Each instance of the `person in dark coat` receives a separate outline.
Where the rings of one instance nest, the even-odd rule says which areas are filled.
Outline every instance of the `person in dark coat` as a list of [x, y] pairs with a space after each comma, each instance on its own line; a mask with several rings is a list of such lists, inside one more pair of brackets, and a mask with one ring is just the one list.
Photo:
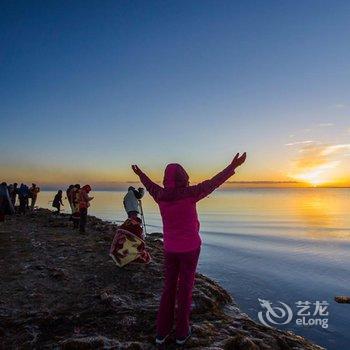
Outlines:
[[73, 199], [73, 195], [72, 197], [73, 193], [74, 185], [71, 185], [67, 188], [66, 192], [66, 196], [73, 214], [74, 210]]
[[14, 208], [12, 204], [7, 186], [6, 182], [4, 182], [0, 184], [0, 222], [4, 222], [5, 220], [5, 215], [10, 215], [14, 214]]
[[64, 206], [63, 202], [62, 201], [62, 190], [59, 190], [55, 196], [52, 205], [52, 207], [56, 208], [58, 210], [54, 213], [56, 214], [58, 214], [60, 213], [61, 205]]
[[18, 191], [18, 196], [20, 205], [19, 208], [19, 213], [24, 215], [26, 214], [26, 210], [28, 206], [29, 190], [28, 186], [22, 183], [19, 188]]

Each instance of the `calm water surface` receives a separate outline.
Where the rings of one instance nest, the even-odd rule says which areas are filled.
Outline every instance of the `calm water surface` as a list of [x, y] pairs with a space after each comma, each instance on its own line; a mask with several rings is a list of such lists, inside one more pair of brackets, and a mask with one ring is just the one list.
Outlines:
[[[290, 306], [294, 316], [289, 324], [276, 326], [279, 328], [292, 330], [331, 350], [350, 349], [350, 305], [333, 303], [334, 295], [350, 295], [350, 189], [312, 189], [239, 189], [216, 192], [208, 198], [200, 202], [198, 207], [201, 221], [201, 234], [204, 242], [199, 265], [199, 270], [220, 282], [234, 297], [241, 309], [254, 319], [258, 321], [258, 312], [263, 310], [259, 303], [258, 298], [272, 301], [277, 307], [279, 300]], [[122, 203], [123, 192], [94, 192], [95, 198], [89, 213], [108, 220], [116, 221], [125, 219]], [[329, 327], [325, 329], [320, 326], [298, 326], [295, 322], [298, 309], [295, 303], [299, 301], [326, 301], [330, 304], [327, 310]], [[161, 223], [157, 207], [148, 195], [143, 201], [148, 231], [153, 232], [161, 231]], [[38, 205], [45, 207], [51, 207], [49, 201], [53, 199], [54, 192], [41, 192]], [[315, 311], [315, 306], [311, 305], [311, 311]], [[274, 320], [282, 322], [279, 318]]]

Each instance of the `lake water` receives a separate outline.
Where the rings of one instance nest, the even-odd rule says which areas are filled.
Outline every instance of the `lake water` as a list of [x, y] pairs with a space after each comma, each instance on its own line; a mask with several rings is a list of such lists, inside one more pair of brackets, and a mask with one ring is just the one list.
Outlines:
[[[329, 189], [307, 188], [305, 189], [242, 189], [218, 191], [199, 203], [198, 210], [200, 215], [203, 244], [199, 265], [199, 270], [217, 281], [231, 293], [242, 310], [257, 321], [260, 310], [265, 321], [269, 314], [279, 329], [288, 329], [306, 337], [331, 350], [350, 349], [350, 304], [338, 304], [333, 301], [336, 295], [350, 295], [350, 189]], [[93, 192], [95, 197], [89, 213], [108, 220], [123, 220], [125, 216], [122, 204], [123, 192]], [[161, 222], [157, 206], [147, 195], [143, 200], [148, 232], [161, 232]], [[288, 324], [282, 325], [287, 316], [283, 318], [276, 317], [263, 311], [258, 299], [269, 300], [274, 307], [281, 307], [280, 301], [289, 306], [293, 316]], [[54, 192], [42, 192], [39, 197], [38, 206], [50, 207], [49, 201], [53, 198]], [[328, 328], [323, 328], [319, 325], [311, 325], [316, 319], [328, 319]], [[310, 302], [309, 308], [303, 311], [297, 305], [297, 301]], [[299, 314], [301, 310], [304, 315], [305, 326], [296, 324], [303, 316]], [[328, 306], [318, 309], [317, 302], [327, 301]]]

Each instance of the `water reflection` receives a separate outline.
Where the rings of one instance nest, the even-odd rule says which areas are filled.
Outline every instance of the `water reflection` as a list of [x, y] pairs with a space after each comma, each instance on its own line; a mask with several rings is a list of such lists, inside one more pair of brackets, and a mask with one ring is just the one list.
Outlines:
[[[266, 235], [291, 236], [298, 238], [325, 239], [329, 238], [350, 239], [350, 190], [346, 189], [326, 189], [309, 188], [305, 189], [240, 189], [229, 191], [218, 191], [199, 203], [198, 209], [200, 216], [202, 230], [212, 232]], [[95, 191], [90, 213], [107, 220], [119, 221], [125, 218], [122, 201], [124, 193], [120, 192]], [[160, 230], [161, 222], [157, 206], [149, 195], [144, 197], [144, 209], [148, 224]], [[41, 192], [38, 202], [38, 206], [49, 207], [48, 201], [53, 199], [55, 192]], [[67, 201], [64, 208], [67, 212], [69, 208]]]

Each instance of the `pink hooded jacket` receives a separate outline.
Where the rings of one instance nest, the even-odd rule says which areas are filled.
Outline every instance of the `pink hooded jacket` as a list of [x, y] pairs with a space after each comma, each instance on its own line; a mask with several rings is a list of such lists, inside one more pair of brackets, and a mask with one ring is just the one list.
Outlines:
[[235, 173], [234, 165], [230, 165], [212, 178], [203, 182], [193, 186], [189, 186], [189, 177], [184, 168], [178, 164], [168, 164], [165, 170], [163, 183], [164, 188], [158, 185], [149, 179], [146, 174], [142, 173], [139, 176], [141, 181], [155, 201], [158, 203], [163, 222], [164, 242], [164, 247], [165, 251], [174, 252], [186, 252], [198, 249], [201, 244], [201, 239], [199, 233], [200, 226], [196, 208], [196, 203], [207, 196], [228, 179]]

